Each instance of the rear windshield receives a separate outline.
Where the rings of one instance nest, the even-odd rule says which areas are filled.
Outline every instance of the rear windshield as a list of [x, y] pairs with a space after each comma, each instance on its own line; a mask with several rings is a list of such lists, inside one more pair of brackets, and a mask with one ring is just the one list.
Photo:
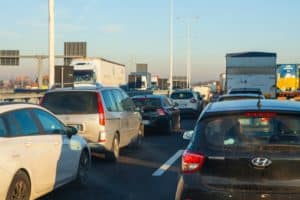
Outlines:
[[56, 114], [93, 114], [97, 113], [97, 97], [95, 92], [56, 92], [54, 93], [50, 93], [46, 94], [44, 98], [43, 97], [42, 106], [43, 106], [48, 109], [52, 112]]
[[133, 101], [135, 103], [136, 107], [143, 108], [149, 107], [154, 108], [158, 108], [162, 107], [161, 104], [161, 100], [157, 98], [134, 98]]
[[252, 146], [260, 145], [258, 146], [271, 145], [300, 145], [300, 117], [297, 115], [288, 115], [278, 114], [270, 112], [266, 113], [249, 112], [240, 115], [220, 116], [212, 117], [202, 121], [196, 128], [196, 132], [203, 134], [207, 143], [212, 146], [222, 148], [228, 146]]
[[188, 99], [193, 98], [193, 94], [190, 92], [175, 92], [177, 93], [173, 93], [171, 96], [172, 99]]

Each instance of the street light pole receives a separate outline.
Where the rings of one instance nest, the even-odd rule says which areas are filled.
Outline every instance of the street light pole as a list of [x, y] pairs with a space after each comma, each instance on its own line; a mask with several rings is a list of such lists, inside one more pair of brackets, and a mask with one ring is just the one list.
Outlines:
[[169, 29], [170, 33], [170, 39], [169, 37], [170, 41], [169, 40], [170, 44], [170, 56], [169, 60], [170, 64], [169, 71], [170, 69], [169, 74], [169, 94], [171, 94], [173, 89], [173, 0], [170, 0], [170, 31]]
[[187, 59], [186, 64], [187, 64], [186, 68], [187, 78], [187, 88], [190, 88], [191, 84], [191, 22], [189, 18], [187, 21]]
[[48, 31], [48, 42], [49, 66], [49, 90], [54, 84], [54, 79], [55, 55], [55, 36], [54, 17], [54, 0], [48, 0], [48, 10], [49, 14]]

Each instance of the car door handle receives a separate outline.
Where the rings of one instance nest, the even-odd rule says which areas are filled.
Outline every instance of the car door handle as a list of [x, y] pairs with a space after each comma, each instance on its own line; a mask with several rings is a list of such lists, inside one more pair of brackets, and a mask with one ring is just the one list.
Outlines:
[[32, 144], [32, 142], [26, 142], [23, 144], [27, 147], [30, 147]]
[[53, 142], [54, 146], [58, 146], [59, 144], [59, 142], [54, 142], [54, 144]]

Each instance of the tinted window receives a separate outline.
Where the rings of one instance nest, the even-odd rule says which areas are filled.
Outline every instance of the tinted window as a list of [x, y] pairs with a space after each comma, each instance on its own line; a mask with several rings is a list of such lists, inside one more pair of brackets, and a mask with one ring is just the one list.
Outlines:
[[7, 133], [3, 118], [0, 118], [0, 137], [2, 137], [6, 136]]
[[118, 90], [112, 90], [112, 93], [114, 98], [117, 105], [118, 111], [121, 112], [125, 110], [123, 106], [123, 102], [124, 98], [120, 91]]
[[46, 94], [43, 100], [42, 105], [51, 111], [56, 114], [94, 114], [98, 112], [97, 109], [97, 97], [95, 92], [86, 92], [82, 91], [84, 92], [60, 92], [50, 93]]
[[162, 107], [161, 100], [158, 98], [134, 98], [133, 100], [136, 106], [140, 108], [160, 108]]
[[13, 137], [14, 136], [31, 135], [38, 134], [38, 128], [33, 119], [29, 111], [27, 110], [19, 110], [17, 111], [11, 112], [7, 114], [8, 124], [10, 129], [10, 133]]
[[118, 111], [116, 103], [111, 91], [109, 90], [105, 90], [101, 92], [103, 93], [102, 94], [106, 108], [108, 111], [112, 112], [116, 112]]
[[205, 134], [205, 136], [207, 143], [213, 146], [223, 148], [223, 146], [240, 146], [249, 147], [257, 145], [265, 145], [280, 144], [291, 145], [295, 144], [300, 145], [300, 117], [295, 115], [279, 115], [272, 113], [267, 113], [267, 115], [262, 115], [254, 113], [247, 113], [240, 115], [235, 115], [220, 117], [220, 116], [212, 118], [207, 119], [201, 122], [197, 127], [197, 132], [201, 132]]
[[177, 93], [173, 93], [171, 96], [172, 99], [188, 99], [193, 98], [193, 96], [192, 92], [175, 92]]
[[42, 125], [43, 129], [44, 129], [45, 133], [50, 134], [63, 134], [64, 132], [64, 126], [54, 117], [50, 114], [42, 110], [35, 109], [34, 111], [34, 115], [35, 114]]
[[166, 107], [172, 107], [172, 105], [167, 98], [163, 97], [162, 100], [163, 106]]

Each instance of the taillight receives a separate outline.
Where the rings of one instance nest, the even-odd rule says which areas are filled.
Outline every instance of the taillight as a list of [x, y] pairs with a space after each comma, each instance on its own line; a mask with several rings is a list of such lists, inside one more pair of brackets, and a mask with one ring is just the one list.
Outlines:
[[205, 159], [205, 156], [201, 154], [197, 153], [194, 153], [186, 150], [183, 154], [182, 157], [182, 173], [193, 173], [199, 171], [202, 167], [204, 163]]
[[164, 116], [166, 114], [164, 110], [160, 108], [161, 109], [157, 109], [156, 111], [159, 116]]
[[194, 99], [194, 98], [189, 101], [192, 103], [196, 103], [197, 102], [196, 99]]
[[101, 125], [105, 125], [105, 115], [104, 110], [103, 103], [101, 99], [101, 97], [99, 93], [97, 93], [97, 102], [98, 106], [99, 120], [99, 124]]

